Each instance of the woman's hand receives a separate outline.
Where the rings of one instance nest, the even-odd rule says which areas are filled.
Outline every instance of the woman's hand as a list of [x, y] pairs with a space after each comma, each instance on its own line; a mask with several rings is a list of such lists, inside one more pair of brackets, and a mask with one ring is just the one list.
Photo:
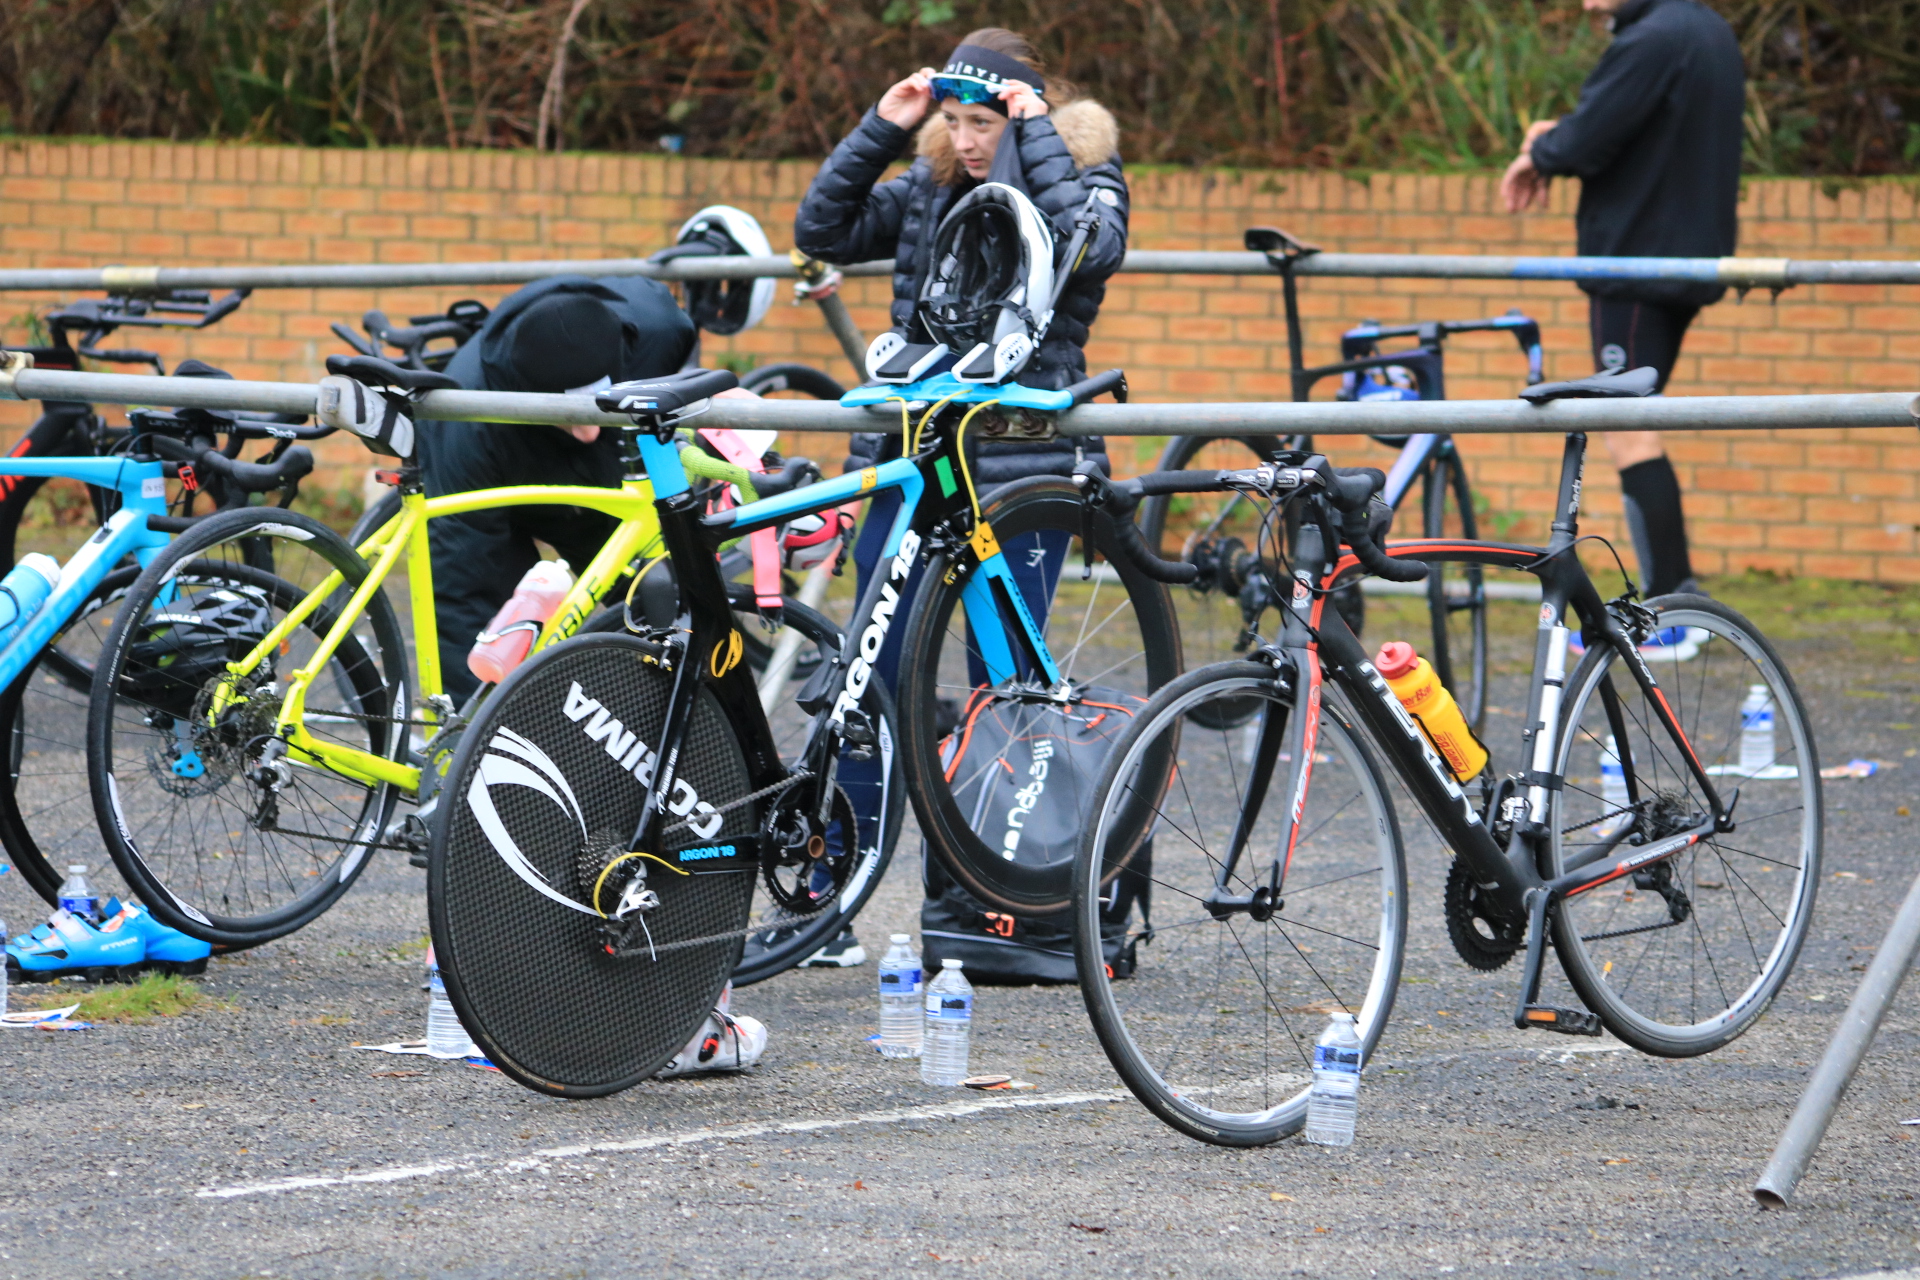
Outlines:
[[912, 130], [923, 120], [932, 106], [931, 80], [937, 74], [930, 68], [923, 68], [894, 85], [884, 94], [877, 107], [877, 115], [904, 130]]
[[1028, 83], [1016, 80], [1008, 80], [1005, 87], [998, 95], [1007, 107], [1010, 119], [1038, 118], [1049, 114], [1048, 104], [1038, 95]]

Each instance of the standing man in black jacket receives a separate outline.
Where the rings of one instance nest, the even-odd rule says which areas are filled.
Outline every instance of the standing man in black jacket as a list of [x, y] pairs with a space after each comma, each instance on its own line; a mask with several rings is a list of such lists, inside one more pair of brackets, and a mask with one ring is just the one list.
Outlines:
[[[1614, 40], [1584, 83], [1576, 110], [1564, 119], [1535, 122], [1501, 183], [1502, 195], [1511, 214], [1544, 202], [1554, 176], [1579, 176], [1583, 184], [1576, 220], [1578, 253], [1584, 256], [1721, 257], [1733, 254], [1743, 134], [1744, 66], [1736, 38], [1724, 19], [1695, 0], [1582, 0], [1585, 10], [1608, 15]], [[1656, 367], [1664, 391], [1688, 326], [1701, 307], [1720, 300], [1725, 287], [1684, 281], [1604, 280], [1580, 283], [1590, 297], [1590, 329], [1597, 368]], [[1605, 438], [1617, 467], [1646, 595], [1694, 589], [1678, 482], [1657, 432], [1606, 434]]]

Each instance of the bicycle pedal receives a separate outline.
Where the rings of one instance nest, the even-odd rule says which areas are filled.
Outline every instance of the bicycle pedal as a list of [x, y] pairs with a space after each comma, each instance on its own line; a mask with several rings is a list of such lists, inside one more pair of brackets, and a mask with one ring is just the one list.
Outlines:
[[1598, 1037], [1602, 1034], [1602, 1023], [1598, 1016], [1588, 1011], [1529, 1004], [1523, 1011], [1524, 1026], [1571, 1035]]

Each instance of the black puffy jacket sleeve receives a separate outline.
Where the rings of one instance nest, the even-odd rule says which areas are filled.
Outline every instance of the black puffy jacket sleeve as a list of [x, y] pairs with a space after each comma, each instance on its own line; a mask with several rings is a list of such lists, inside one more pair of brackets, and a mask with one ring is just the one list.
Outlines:
[[1111, 160], [1080, 169], [1047, 115], [1018, 121], [1020, 154], [1023, 172], [1035, 204], [1052, 218], [1064, 245], [1079, 212], [1097, 189], [1108, 194], [1092, 203], [1100, 221], [1097, 233], [1090, 240], [1074, 283], [1082, 285], [1103, 281], [1121, 267], [1127, 244], [1129, 208], [1128, 191], [1117, 161]]
[[835, 148], [815, 178], [797, 211], [794, 228], [796, 247], [816, 260], [842, 265], [895, 257], [901, 226], [915, 185], [910, 173], [875, 186], [883, 172], [909, 147], [913, 134], [879, 117], [876, 110], [870, 108], [854, 131]]

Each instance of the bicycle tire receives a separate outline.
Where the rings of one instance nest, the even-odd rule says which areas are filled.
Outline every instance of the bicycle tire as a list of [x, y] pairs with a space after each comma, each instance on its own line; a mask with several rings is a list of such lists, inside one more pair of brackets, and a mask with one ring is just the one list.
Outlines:
[[[1483, 565], [1454, 562], [1432, 562], [1426, 584], [1432, 639], [1431, 662], [1442, 683], [1453, 696], [1467, 722], [1477, 732], [1484, 724], [1487, 696], [1487, 604], [1485, 569]], [[1457, 453], [1449, 449], [1435, 457], [1426, 475], [1423, 508], [1423, 533], [1426, 538], [1458, 537], [1470, 541], [1478, 540], [1477, 519], [1466, 471]], [[1455, 620], [1462, 614], [1466, 615], [1464, 627]], [[1449, 497], [1452, 501], [1453, 518], [1449, 518]]]
[[[1746, 1031], [1764, 1012], [1790, 974], [1811, 921], [1822, 864], [1824, 826], [1817, 752], [1797, 686], [1771, 644], [1739, 613], [1706, 597], [1676, 594], [1647, 601], [1662, 625], [1699, 631], [1692, 656], [1655, 666], [1654, 677], [1704, 766], [1741, 791], [1733, 832], [1711, 834], [1658, 866], [1672, 868], [1666, 885], [1621, 878], [1561, 904], [1553, 920], [1553, 940], [1569, 985], [1617, 1038], [1643, 1052], [1665, 1057], [1691, 1057], [1719, 1048]], [[1584, 656], [1567, 685], [1557, 769], [1567, 780], [1563, 789], [1550, 792], [1551, 861], [1556, 873], [1568, 862], [1568, 834], [1610, 819], [1604, 786], [1595, 794], [1601, 749], [1612, 722], [1593, 710], [1594, 697], [1623, 661], [1611, 648], [1595, 647]], [[1632, 677], [1613, 681], [1637, 779], [1673, 808], [1698, 788], [1649, 708]], [[1792, 779], [1741, 775], [1740, 765], [1743, 700], [1754, 685], [1765, 685], [1774, 707], [1774, 768], [1795, 770]], [[1684, 959], [1688, 990], [1664, 994], [1653, 985], [1667, 970], [1681, 971]], [[1684, 958], [1674, 948], [1681, 939], [1697, 940]], [[1677, 886], [1686, 919], [1669, 894]]]
[[[521, 665], [485, 700], [461, 741], [446, 783], [452, 805], [434, 826], [428, 869], [429, 917], [437, 962], [463, 1026], [492, 1063], [523, 1086], [555, 1096], [583, 1099], [617, 1092], [651, 1077], [689, 1040], [714, 1005], [738, 960], [757, 874], [752, 870], [652, 875], [662, 905], [647, 915], [652, 957], [613, 958], [599, 939], [587, 879], [635, 829], [648, 790], [633, 770], [651, 771], [650, 741], [657, 746], [672, 680], [653, 660], [659, 649], [629, 635], [590, 635], [548, 648]], [[744, 753], [714, 694], [701, 686], [676, 763], [676, 777], [716, 806], [750, 791]], [[758, 831], [758, 802], [725, 811], [719, 827], [695, 833], [711, 843], [740, 839]]]
[[[1079, 983], [1098, 1039], [1119, 1076], [1146, 1107], [1177, 1131], [1214, 1146], [1245, 1147], [1270, 1144], [1304, 1125], [1317, 1016], [1341, 1009], [1355, 1013], [1365, 1061], [1370, 1060], [1391, 1015], [1407, 940], [1407, 868], [1392, 794], [1363, 738], [1332, 699], [1323, 700], [1312, 776], [1299, 802], [1301, 836], [1288, 855], [1280, 905], [1265, 922], [1247, 914], [1217, 919], [1199, 904], [1215, 879], [1250, 782], [1240, 777], [1247, 735], [1192, 715], [1208, 701], [1255, 699], [1266, 709], [1294, 709], [1264, 663], [1220, 663], [1185, 674], [1162, 688], [1113, 749], [1075, 864], [1073, 926]], [[1113, 854], [1112, 830], [1122, 793], [1137, 787], [1153, 798], [1159, 817], [1149, 860]], [[1116, 883], [1130, 870], [1142, 881], [1153, 913], [1110, 965], [1105, 930]], [[1277, 847], [1294, 782], [1283, 760], [1273, 775], [1244, 857]], [[1243, 860], [1229, 889], [1249, 894], [1266, 869]], [[1173, 739], [1172, 767], [1153, 763], [1154, 742]]]
[[[134, 581], [110, 632], [91, 689], [88, 722], [88, 771], [94, 811], [109, 853], [129, 886], [163, 923], [219, 946], [252, 946], [294, 932], [327, 910], [363, 872], [385, 830], [396, 799], [392, 785], [357, 783], [306, 764], [261, 774], [256, 745], [270, 735], [282, 676], [304, 664], [370, 567], [338, 535], [312, 518], [279, 509], [249, 508], [209, 516], [173, 541]], [[373, 594], [360, 627], [350, 632], [312, 687], [327, 700], [308, 709], [308, 729], [396, 760], [408, 746], [403, 721], [408, 701], [404, 639], [385, 593]], [[271, 625], [301, 605], [325, 571], [338, 571], [346, 582], [268, 657], [265, 684], [225, 671]], [[217, 690], [238, 686], [251, 695], [216, 713], [206, 707]], [[240, 621], [206, 623], [204, 613], [223, 602]], [[293, 581], [255, 567], [265, 552]], [[218, 633], [194, 649], [192, 626]], [[281, 806], [301, 810], [283, 821]]]
[[[1069, 706], [1010, 697], [1008, 688], [975, 687], [963, 613], [955, 614], [963, 582], [947, 580], [953, 559], [938, 551], [929, 556], [908, 619], [899, 668], [898, 703], [906, 749], [907, 788], [923, 834], [954, 878], [991, 909], [1033, 917], [1062, 913], [1070, 907], [1072, 854], [1032, 866], [1010, 858], [997, 829], [992, 845], [981, 839], [963, 803], [989, 822], [999, 780], [980, 766], [948, 776], [939, 702], [943, 696], [965, 694], [964, 729], [988, 714], [1004, 718], [1009, 735], [1027, 743], [1077, 732]], [[1042, 535], [1068, 540], [1062, 569], [1048, 588], [1046, 631], [1063, 676], [1075, 679], [1117, 717], [1102, 733], [1114, 734], [1122, 720], [1181, 670], [1181, 639], [1169, 593], [1120, 554], [1113, 524], [1102, 514], [1092, 520], [1096, 558], [1112, 571], [1080, 589], [1081, 550], [1073, 546], [1087, 526], [1079, 492], [1067, 477], [1040, 476], [995, 489], [983, 511], [1010, 562], [1041, 549]], [[1076, 764], [1071, 742], [1059, 751], [1069, 768], [1054, 768], [1023, 822], [1042, 804], [1060, 806], [1076, 831], [1096, 773]], [[1100, 595], [1109, 580], [1120, 585], [1121, 602]], [[970, 734], [953, 741], [956, 770]], [[1143, 833], [1150, 814], [1137, 814]], [[1092, 674], [1078, 667], [1083, 655]]]
[[784, 362], [755, 368], [740, 376], [740, 387], [763, 396], [784, 391], [819, 400], [838, 400], [845, 392], [844, 386], [825, 371], [800, 363]]
[[111, 620], [98, 615], [117, 601], [139, 574], [137, 566], [120, 567], [104, 578], [62, 631], [0, 696], [0, 730], [10, 749], [6, 785], [0, 788], [0, 843], [25, 882], [50, 906], [58, 906], [58, 889], [68, 865], [87, 864], [92, 885], [103, 896], [125, 896], [94, 819], [86, 774], [86, 723], [94, 661]]

